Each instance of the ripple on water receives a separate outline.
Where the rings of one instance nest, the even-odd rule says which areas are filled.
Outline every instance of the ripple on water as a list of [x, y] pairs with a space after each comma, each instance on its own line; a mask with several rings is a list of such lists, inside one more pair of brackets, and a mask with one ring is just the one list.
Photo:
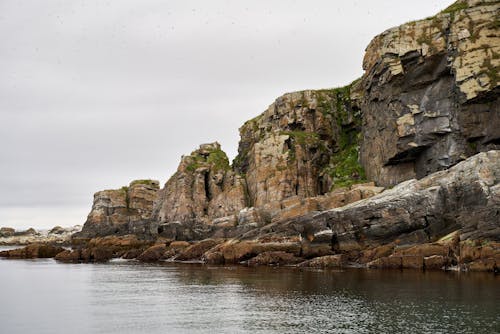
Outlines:
[[497, 277], [491, 275], [432, 272], [367, 271], [361, 270], [331, 271], [316, 271], [281, 268], [220, 267], [182, 264], [147, 265], [134, 262], [114, 262], [107, 264], [59, 264], [51, 260], [18, 261], [0, 260], [0, 293], [2, 300], [0, 311], [1, 332], [10, 333], [139, 333], [338, 333], [396, 333], [403, 332], [434, 333], [474, 333], [480, 328], [483, 333], [500, 332], [498, 320], [500, 293]]

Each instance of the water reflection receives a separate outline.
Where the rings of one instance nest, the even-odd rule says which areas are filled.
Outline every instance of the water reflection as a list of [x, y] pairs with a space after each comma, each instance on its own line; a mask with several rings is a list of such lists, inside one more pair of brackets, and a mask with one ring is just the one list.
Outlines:
[[0, 261], [0, 291], [3, 301], [0, 311], [1, 332], [16, 333], [34, 332], [45, 333], [73, 332], [78, 333], [215, 333], [371, 333], [375, 332], [464, 333], [482, 332], [493, 333], [500, 331], [498, 320], [500, 293], [498, 277], [491, 275], [432, 272], [344, 270], [317, 271], [286, 268], [270, 268], [220, 267], [185, 264], [148, 265], [131, 262], [89, 265], [61, 265], [51, 260], [39, 261]]

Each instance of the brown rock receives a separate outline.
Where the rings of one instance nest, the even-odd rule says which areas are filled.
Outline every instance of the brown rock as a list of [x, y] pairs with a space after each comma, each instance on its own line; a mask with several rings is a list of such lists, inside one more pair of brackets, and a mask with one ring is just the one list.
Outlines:
[[149, 180], [136, 180], [131, 182], [129, 186], [114, 190], [106, 190], [95, 193], [92, 209], [88, 216], [81, 232], [75, 234], [75, 238], [89, 238], [100, 236], [134, 234], [145, 236], [149, 236], [150, 234], [148, 223], [151, 217], [153, 209], [153, 204], [156, 199], [159, 188], [159, 181]]
[[325, 268], [335, 268], [342, 267], [346, 262], [346, 258], [345, 256], [341, 254], [336, 254], [338, 255], [330, 255], [319, 257], [309, 260], [303, 262], [297, 265], [300, 267], [304, 267]]
[[467, 264], [467, 267], [469, 271], [481, 271], [494, 272], [498, 272], [499, 268], [499, 264], [496, 262], [494, 258], [486, 258], [488, 259], [483, 259], [474, 261]]
[[224, 263], [236, 263], [247, 260], [258, 255], [258, 254], [266, 252], [280, 251], [290, 253], [300, 257], [301, 247], [300, 243], [280, 243], [276, 242], [262, 243], [255, 241], [245, 241], [237, 242], [232, 240], [221, 245], [220, 251], [224, 258]]
[[138, 260], [142, 262], [153, 262], [158, 261], [162, 259], [164, 254], [167, 250], [167, 248], [165, 244], [160, 244], [149, 247], [142, 254], [137, 257], [137, 261]]
[[370, 262], [374, 260], [382, 257], [386, 257], [392, 254], [395, 246], [392, 242], [391, 244], [387, 244], [385, 245], [379, 246], [369, 249], [363, 251], [358, 261], [363, 264]]
[[226, 245], [227, 247], [227, 241], [226, 243], [220, 244], [214, 247], [206, 252], [202, 255], [202, 261], [208, 264], [224, 264], [225, 262], [224, 255], [222, 254], [222, 250]]
[[84, 260], [82, 258], [82, 254], [81, 250], [77, 249], [78, 250], [65, 250], [59, 253], [55, 256], [55, 260], [63, 262], [74, 263], [76, 263]]
[[[199, 149], [194, 151], [189, 156], [183, 156], [176, 173], [172, 176], [159, 193], [159, 198], [155, 205], [153, 219], [157, 225], [158, 233], [163, 236], [179, 240], [196, 240], [203, 239], [210, 231], [209, 223], [215, 219], [234, 215], [247, 206], [245, 199], [245, 183], [242, 177], [236, 174], [231, 170], [227, 156], [221, 149], [219, 142], [209, 144], [202, 144]], [[170, 223], [180, 222], [182, 226], [176, 229], [166, 228]]]
[[307, 259], [313, 258], [316, 257], [320, 257], [328, 255], [332, 255], [333, 253], [332, 247], [330, 243], [327, 244], [323, 243], [318, 244], [312, 243], [305, 241], [302, 242], [302, 247], [301, 256]]
[[220, 242], [212, 239], [207, 239], [198, 242], [183, 249], [181, 253], [175, 257], [175, 260], [182, 261], [192, 260], [196, 259], [200, 259], [205, 252], [214, 247]]
[[402, 267], [402, 257], [398, 256], [392, 256], [388, 257], [382, 257], [372, 261], [367, 264], [368, 269], [369, 268], [382, 269], [401, 269]]
[[51, 258], [55, 256], [60, 252], [64, 250], [64, 248], [47, 244], [32, 244], [23, 248], [10, 250], [6, 251], [0, 252], [0, 257], [17, 258], [23, 259], [34, 258]]
[[296, 257], [292, 254], [280, 251], [273, 251], [269, 252], [264, 252], [254, 257], [247, 262], [249, 266], [266, 265], [276, 266], [289, 265], [295, 264], [301, 262], [303, 259]]
[[421, 256], [426, 257], [434, 255], [448, 256], [450, 250], [449, 246], [441, 244], [436, 244], [427, 243], [418, 245], [400, 250], [396, 250], [395, 253], [404, 256]]
[[123, 259], [134, 259], [141, 255], [145, 250], [144, 248], [135, 248], [137, 249], [132, 249], [125, 252], [122, 256]]
[[452, 264], [451, 263], [450, 259], [446, 256], [436, 255], [431, 255], [433, 256], [424, 257], [424, 266], [425, 270], [437, 270], [446, 269], [448, 265]]
[[[350, 86], [341, 88], [315, 91], [311, 90], [289, 93], [278, 98], [265, 112], [253, 119], [246, 122], [240, 129], [239, 153], [234, 162], [236, 171], [246, 175], [250, 205], [257, 207], [262, 207], [269, 203], [281, 202], [291, 197], [308, 198], [326, 193], [340, 182], [350, 183], [362, 180], [362, 170], [355, 162], [348, 166], [337, 167], [344, 159], [330, 160], [334, 152], [345, 157], [357, 147], [357, 134], [360, 126], [360, 117], [349, 101]], [[285, 201], [285, 208], [289, 206]], [[301, 210], [298, 206], [295, 210]]]
[[424, 264], [424, 260], [423, 256], [405, 255], [404, 254], [401, 258], [402, 262], [402, 268], [407, 269], [423, 269]]
[[81, 253], [81, 257], [83, 262], [106, 262], [113, 258], [114, 257], [114, 253], [112, 249], [108, 248], [109, 247], [97, 246], [99, 247], [95, 247], [82, 249]]

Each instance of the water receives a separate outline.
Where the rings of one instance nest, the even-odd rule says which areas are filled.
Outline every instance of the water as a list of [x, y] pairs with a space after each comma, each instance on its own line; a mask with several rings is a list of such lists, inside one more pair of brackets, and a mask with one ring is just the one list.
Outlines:
[[500, 277], [489, 274], [463, 274], [436, 272], [344, 270], [332, 271], [268, 268], [223, 267], [182, 264], [149, 265], [122, 261], [105, 264], [60, 264], [52, 260], [4, 260], [0, 261], [0, 333], [426, 333], [500, 333]]

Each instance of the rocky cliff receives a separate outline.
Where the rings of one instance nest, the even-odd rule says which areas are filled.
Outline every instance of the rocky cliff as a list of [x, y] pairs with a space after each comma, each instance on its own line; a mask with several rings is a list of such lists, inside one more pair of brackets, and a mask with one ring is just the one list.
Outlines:
[[363, 126], [360, 158], [369, 179], [385, 186], [392, 185], [414, 177], [420, 178], [433, 172], [448, 168], [476, 152], [500, 148], [500, 112], [498, 71], [500, 66], [499, 1], [469, 0], [457, 2], [437, 15], [423, 20], [408, 23], [388, 30], [374, 38], [367, 48], [363, 64], [365, 72], [359, 86], [359, 101], [362, 110]]
[[[349, 98], [350, 86], [337, 89], [312, 91], [304, 91], [286, 94], [279, 98], [262, 114], [244, 124], [240, 129], [239, 153], [234, 162], [236, 171], [246, 176], [248, 188], [250, 204], [257, 207], [276, 204], [284, 199], [292, 196], [311, 197], [327, 193], [334, 186], [344, 186], [355, 181], [364, 180], [364, 173], [357, 161], [357, 146], [360, 129], [360, 112], [352, 106]], [[347, 168], [337, 168], [340, 163], [345, 164], [351, 153], [354, 157]]]
[[199, 149], [194, 151], [189, 155], [183, 156], [177, 171], [168, 181], [163, 189], [159, 192], [158, 199], [154, 208], [153, 219], [157, 232], [174, 238], [189, 239], [198, 239], [207, 233], [214, 221], [222, 217], [228, 217], [225, 221], [234, 222], [234, 214], [247, 206], [247, 192], [244, 178], [231, 170], [227, 156], [221, 149], [218, 143], [200, 145]]
[[[441, 267], [461, 263], [460, 241], [478, 243], [500, 241], [500, 194], [498, 189], [500, 158], [500, 114], [498, 74], [500, 48], [499, 23], [500, 2], [490, 0], [468, 0], [457, 2], [435, 16], [390, 29], [375, 37], [367, 48], [363, 64], [365, 72], [361, 79], [341, 88], [295, 92], [282, 95], [260, 115], [241, 126], [238, 153], [232, 165], [218, 143], [204, 144], [189, 155], [183, 156], [176, 172], [159, 192], [157, 182], [132, 182], [129, 188], [100, 192], [95, 195], [93, 208], [79, 236], [88, 237], [132, 233], [142, 238], [164, 240], [145, 254], [143, 258], [197, 258], [210, 263], [226, 263], [245, 260], [267, 252], [253, 262], [294, 261], [332, 255], [316, 263], [333, 263], [383, 261], [370, 264], [375, 267], [390, 263], [401, 268], [408, 259], [399, 253], [407, 245], [434, 243], [453, 231], [453, 243], [429, 248], [434, 249], [449, 249], [447, 255], [425, 251], [426, 257], [441, 256], [429, 260], [428, 267]], [[497, 268], [497, 243], [485, 255], [468, 257], [488, 261], [484, 268]], [[201, 240], [207, 238], [217, 238], [187, 246], [184, 241]], [[424, 263], [424, 257], [417, 250], [417, 261]]]
[[105, 190], [95, 193], [92, 208], [89, 214], [81, 232], [75, 234], [75, 237], [87, 238], [106, 235], [134, 233], [145, 236], [150, 235], [149, 224], [152, 212], [153, 204], [156, 199], [159, 188], [159, 182], [152, 180], [136, 180], [131, 182], [129, 186], [125, 186], [119, 189], [113, 190]]

